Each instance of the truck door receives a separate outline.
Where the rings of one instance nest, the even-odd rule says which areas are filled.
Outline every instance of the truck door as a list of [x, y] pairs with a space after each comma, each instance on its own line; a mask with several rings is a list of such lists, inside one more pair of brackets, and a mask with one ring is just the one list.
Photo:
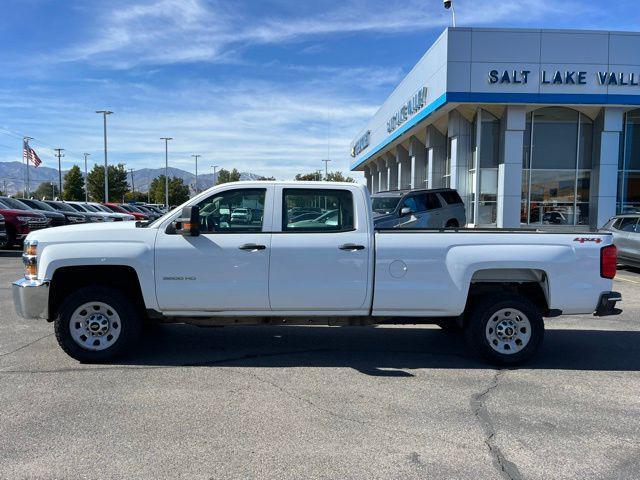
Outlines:
[[[368, 311], [370, 290], [369, 286], [370, 264], [373, 255], [372, 234], [369, 230], [370, 221], [366, 207], [366, 200], [359, 189], [328, 186], [323, 188], [299, 188], [277, 187], [275, 192], [274, 231], [272, 236], [269, 281], [269, 296], [272, 310], [295, 311], [345, 311], [356, 312]], [[296, 213], [300, 209], [319, 211], [316, 218], [297, 220]]]
[[[214, 194], [199, 203], [201, 231], [199, 236], [191, 237], [168, 233], [163, 228], [158, 234], [155, 247], [156, 293], [159, 306], [164, 311], [261, 311], [269, 309], [268, 288], [268, 276], [271, 235], [271, 216], [263, 213], [272, 211], [273, 186], [268, 185], [263, 188], [229, 187], [223, 191]], [[246, 214], [246, 209], [251, 209], [251, 219]], [[232, 215], [237, 208], [239, 213]]]

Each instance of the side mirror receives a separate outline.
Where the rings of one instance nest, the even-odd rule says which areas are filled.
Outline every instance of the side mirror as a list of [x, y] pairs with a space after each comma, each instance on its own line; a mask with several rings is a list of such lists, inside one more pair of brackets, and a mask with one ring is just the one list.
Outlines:
[[409, 207], [403, 207], [400, 212], [400, 216], [402, 217], [410, 214], [413, 213], [412, 209]]
[[177, 227], [176, 229], [178, 234], [185, 236], [198, 236], [200, 233], [200, 223], [199, 206], [191, 206], [183, 207], [181, 215], [176, 221]]

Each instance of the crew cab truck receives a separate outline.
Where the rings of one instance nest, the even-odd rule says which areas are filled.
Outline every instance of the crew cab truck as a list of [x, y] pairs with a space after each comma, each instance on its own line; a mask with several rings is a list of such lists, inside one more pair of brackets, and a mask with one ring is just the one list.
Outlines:
[[[612, 279], [616, 272], [616, 251], [609, 234], [577, 234], [487, 230], [374, 230], [370, 199], [365, 186], [348, 183], [310, 182], [236, 182], [217, 186], [202, 193], [152, 223], [126, 222], [78, 225], [29, 233], [23, 254], [26, 276], [12, 285], [16, 311], [25, 318], [52, 320], [59, 345], [72, 357], [84, 362], [104, 362], [133, 349], [144, 322], [177, 322], [201, 325], [271, 324], [302, 325], [363, 325], [393, 323], [436, 323], [446, 328], [463, 330], [472, 349], [491, 362], [514, 365], [529, 358], [539, 349], [544, 333], [543, 317], [571, 314], [612, 315], [620, 312], [615, 306], [622, 296], [612, 291]], [[247, 207], [263, 213], [250, 219], [233, 220], [233, 210]], [[296, 220], [300, 208], [318, 212], [317, 219]]]

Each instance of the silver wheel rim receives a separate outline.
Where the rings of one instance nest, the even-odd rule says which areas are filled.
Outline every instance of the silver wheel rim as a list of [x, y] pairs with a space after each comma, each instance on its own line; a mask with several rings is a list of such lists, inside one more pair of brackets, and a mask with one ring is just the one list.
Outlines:
[[512, 308], [504, 308], [493, 313], [486, 325], [485, 332], [487, 340], [492, 349], [501, 354], [508, 355], [513, 355], [523, 350], [529, 343], [531, 336], [531, 324], [527, 316], [519, 310]]
[[100, 302], [87, 302], [76, 309], [71, 316], [69, 323], [70, 332], [73, 339], [78, 345], [85, 349], [95, 351], [105, 350], [114, 344], [118, 339], [120, 335], [122, 327], [120, 318], [115, 309], [106, 303]]

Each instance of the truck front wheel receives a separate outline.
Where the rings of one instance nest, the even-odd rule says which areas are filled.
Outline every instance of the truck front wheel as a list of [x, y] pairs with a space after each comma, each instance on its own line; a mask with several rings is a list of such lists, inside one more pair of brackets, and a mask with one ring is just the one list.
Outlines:
[[98, 363], [112, 360], [125, 353], [135, 342], [139, 336], [141, 323], [140, 316], [134, 304], [119, 290], [104, 286], [97, 285], [82, 288], [66, 298], [58, 310], [55, 320], [55, 331], [57, 340], [61, 348], [69, 355], [79, 361], [89, 363]]
[[518, 295], [502, 295], [495, 297], [488, 297], [478, 303], [472, 311], [465, 328], [465, 334], [467, 342], [479, 355], [492, 363], [500, 365], [514, 365], [524, 362], [534, 355], [541, 345], [544, 335], [544, 323], [540, 309], [526, 298]]

